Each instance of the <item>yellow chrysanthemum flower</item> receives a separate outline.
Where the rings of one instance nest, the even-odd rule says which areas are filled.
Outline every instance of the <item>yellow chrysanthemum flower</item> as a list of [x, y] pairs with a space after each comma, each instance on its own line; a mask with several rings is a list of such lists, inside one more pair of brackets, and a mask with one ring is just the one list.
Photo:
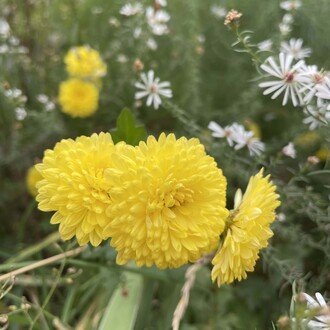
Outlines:
[[66, 65], [66, 69], [69, 74], [74, 77], [82, 78], [86, 78], [93, 79], [101, 77], [105, 75], [107, 71], [107, 66], [103, 61], [98, 51], [95, 50], [88, 46], [72, 47], [65, 57], [64, 61]]
[[36, 186], [37, 184], [42, 178], [41, 174], [37, 170], [34, 165], [28, 169], [26, 177], [26, 185], [27, 189], [31, 196], [36, 197], [38, 192]]
[[217, 282], [218, 286], [225, 283], [229, 284], [235, 280], [245, 279], [247, 276], [247, 272], [252, 272], [259, 257], [259, 251], [268, 245], [268, 240], [273, 234], [270, 228], [270, 224], [275, 220], [275, 210], [280, 204], [279, 197], [275, 192], [276, 188], [269, 179], [269, 176], [263, 178], [263, 169], [255, 176], [251, 177], [248, 186], [244, 195], [240, 202], [235, 201], [238, 205], [231, 213], [227, 220], [227, 226], [221, 245], [212, 262], [214, 266], [212, 270], [212, 280]]
[[98, 89], [93, 83], [78, 79], [73, 78], [68, 80], [61, 83], [59, 90], [59, 102], [64, 113], [68, 114], [73, 117], [87, 117], [91, 115], [96, 111], [98, 107], [99, 93]]
[[39, 209], [43, 211], [54, 211], [56, 212], [51, 219], [51, 224], [59, 224], [59, 231], [62, 239], [67, 240], [75, 236], [79, 244], [83, 245], [89, 242], [94, 246], [98, 246], [102, 240], [102, 233], [103, 229], [109, 220], [105, 212], [111, 201], [108, 192], [110, 188], [110, 183], [104, 177], [104, 171], [112, 165], [111, 157], [116, 148], [113, 144], [111, 137], [109, 133], [102, 133], [98, 134], [94, 134], [90, 137], [83, 136], [79, 137], [75, 140], [67, 139], [57, 143], [53, 150], [46, 150], [42, 163], [35, 166], [44, 178], [38, 184], [38, 193], [37, 200], [39, 203]]
[[226, 193], [226, 180], [212, 157], [206, 155], [203, 145], [196, 139], [176, 138], [173, 133], [166, 136], [163, 132], [157, 140], [151, 135], [146, 142], [140, 142], [139, 147], [128, 147], [120, 153], [113, 154], [113, 168], [106, 170], [106, 177], [110, 186], [114, 187], [111, 191], [112, 202], [106, 210], [111, 220], [104, 230], [104, 238], [111, 237], [111, 245], [118, 251], [117, 264], [124, 264], [130, 260], [134, 260], [138, 266], [145, 265], [150, 266], [154, 264], [159, 268], [178, 267], [184, 264], [198, 260], [204, 253], [208, 253], [215, 249], [225, 225], [224, 219], [228, 216], [228, 211], [225, 207]]

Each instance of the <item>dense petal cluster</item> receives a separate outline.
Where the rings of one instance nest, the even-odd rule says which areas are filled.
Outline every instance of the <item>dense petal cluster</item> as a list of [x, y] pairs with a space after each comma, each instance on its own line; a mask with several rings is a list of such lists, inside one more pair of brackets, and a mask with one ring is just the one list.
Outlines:
[[89, 78], [93, 79], [101, 77], [105, 75], [107, 71], [107, 66], [103, 61], [98, 51], [93, 49], [88, 46], [72, 47], [65, 57], [64, 61], [66, 65], [66, 69], [69, 75], [74, 77], [85, 78]]
[[225, 207], [226, 180], [212, 157], [206, 155], [204, 148], [197, 139], [176, 138], [173, 134], [168, 135], [162, 134], [157, 141], [152, 135], [146, 142], [141, 142], [137, 148], [127, 148], [116, 154], [113, 158], [114, 163], [111, 169], [106, 170], [106, 178], [112, 187], [111, 194], [112, 203], [107, 207], [107, 214], [111, 219], [103, 233], [105, 238], [111, 237], [111, 245], [118, 251], [117, 264], [124, 264], [133, 258], [139, 266], [144, 265], [150, 266], [154, 264], [159, 268], [178, 267], [188, 262], [194, 262], [204, 254], [213, 251], [218, 244], [219, 236], [223, 230], [228, 212]]
[[98, 109], [99, 91], [97, 87], [96, 87], [94, 83], [74, 78], [72, 78], [61, 83], [59, 89], [59, 95], [58, 99], [61, 106], [63, 112], [73, 117], [86, 117], [91, 115]]
[[89, 242], [94, 246], [99, 245], [102, 240], [102, 232], [108, 220], [105, 212], [110, 203], [109, 191], [110, 185], [108, 181], [104, 179], [104, 171], [111, 166], [111, 158], [115, 149], [110, 134], [106, 133], [100, 133], [99, 135], [94, 134], [90, 137], [83, 136], [79, 137], [75, 140], [67, 139], [57, 143], [53, 150], [46, 150], [42, 163], [35, 166], [44, 178], [38, 184], [38, 192], [37, 200], [39, 203], [39, 209], [43, 211], [56, 211], [51, 220], [51, 224], [59, 224], [59, 231], [62, 238], [66, 240], [76, 237], [80, 246]]
[[276, 188], [269, 179], [269, 176], [263, 178], [263, 169], [257, 175], [251, 178], [245, 193], [242, 199], [227, 220], [227, 225], [220, 249], [216, 254], [212, 262], [214, 266], [212, 270], [212, 280], [217, 282], [219, 286], [225, 283], [232, 283], [235, 279], [240, 280], [247, 278], [247, 272], [253, 271], [257, 260], [259, 257], [259, 251], [268, 245], [267, 240], [274, 234], [270, 229], [270, 224], [275, 220], [275, 210], [279, 205], [278, 195], [274, 192]]
[[37, 184], [42, 178], [42, 177], [38, 170], [34, 167], [36, 166], [33, 166], [29, 168], [26, 175], [26, 185], [27, 189], [31, 196], [35, 197], [36, 196], [37, 196], [38, 191], [36, 186]]

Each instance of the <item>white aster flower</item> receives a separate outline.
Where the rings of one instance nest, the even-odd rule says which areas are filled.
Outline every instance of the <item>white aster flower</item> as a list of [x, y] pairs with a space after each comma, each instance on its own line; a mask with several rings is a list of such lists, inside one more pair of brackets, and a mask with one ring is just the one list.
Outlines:
[[257, 46], [260, 52], [261, 51], [271, 51], [273, 45], [273, 41], [269, 39], [265, 40], [257, 44]]
[[40, 95], [36, 95], [38, 96], [36, 97], [39, 102], [43, 104], [46, 104], [49, 100], [48, 96], [44, 94], [38, 94]]
[[120, 10], [120, 14], [126, 16], [133, 16], [137, 14], [139, 14], [143, 12], [143, 6], [139, 3], [127, 3], [129, 4], [125, 4]]
[[293, 159], [296, 158], [296, 150], [294, 144], [291, 142], [289, 142], [286, 146], [282, 148], [282, 152], [285, 156], [293, 158]]
[[147, 21], [151, 29], [153, 34], [157, 35], [161, 35], [165, 34], [169, 32], [168, 28], [166, 24], [170, 19], [170, 15], [164, 10], [156, 10], [152, 7], [148, 7], [146, 11], [146, 15]]
[[138, 100], [147, 97], [146, 105], [149, 106], [153, 105], [153, 107], [157, 110], [162, 103], [161, 96], [168, 98], [171, 98], [173, 94], [170, 88], [170, 82], [164, 81], [166, 82], [160, 82], [159, 78], [155, 78], [154, 71], [150, 70], [147, 74], [142, 72], [141, 76], [141, 81], [135, 83], [135, 87], [139, 90], [135, 94], [135, 99]]
[[328, 109], [328, 104], [324, 103], [324, 101], [321, 105], [319, 101], [317, 106], [312, 105], [308, 105], [304, 110], [304, 113], [309, 116], [307, 117], [303, 120], [303, 123], [309, 125], [309, 130], [313, 130], [321, 126], [325, 126], [329, 124], [330, 120], [330, 109]]
[[321, 85], [317, 85], [316, 88], [317, 91], [316, 96], [322, 99], [329, 100], [330, 100], [330, 79], [327, 77], [325, 77], [325, 83]]
[[308, 79], [299, 73], [298, 70], [304, 63], [303, 61], [299, 61], [299, 62], [293, 65], [293, 58], [291, 55], [280, 53], [279, 56], [279, 64], [272, 58], [274, 57], [269, 57], [265, 62], [265, 63], [261, 65], [261, 69], [263, 70], [271, 76], [275, 78], [275, 80], [268, 81], [260, 83], [258, 87], [266, 88], [263, 93], [264, 95], [273, 94], [271, 98], [276, 99], [280, 94], [284, 93], [282, 105], [286, 105], [290, 98], [294, 106], [297, 106], [303, 103], [302, 95], [300, 91], [303, 83], [308, 81]]
[[10, 34], [10, 27], [6, 20], [1, 18], [0, 19], [0, 37], [7, 38]]
[[284, 36], [288, 35], [292, 30], [291, 26], [288, 24], [284, 23], [280, 23], [279, 26], [280, 33]]
[[305, 94], [304, 101], [307, 104], [309, 104], [314, 96], [317, 94], [317, 90], [319, 86], [326, 86], [327, 80], [327, 78], [323, 70], [320, 71], [316, 65], [308, 66], [304, 64], [298, 70], [299, 73], [305, 77], [306, 77], [307, 81], [304, 83], [302, 83], [303, 87], [301, 88], [300, 92]]
[[307, 302], [307, 306], [309, 310], [312, 310], [319, 309], [320, 315], [316, 316], [315, 316], [314, 320], [308, 321], [308, 325], [310, 329], [330, 329], [330, 308], [327, 304], [323, 296], [318, 292], [315, 295], [315, 299], [306, 293], [303, 293], [304, 296]]
[[208, 127], [212, 132], [212, 136], [218, 138], [226, 138], [229, 145], [230, 146], [232, 147], [234, 145], [233, 134], [232, 126], [227, 126], [223, 128], [220, 125], [213, 121], [211, 121], [208, 126]]
[[283, 16], [282, 21], [285, 24], [292, 24], [294, 20], [293, 15], [289, 13], [287, 13]]
[[138, 27], [134, 29], [133, 32], [133, 36], [136, 40], [137, 39], [141, 36], [142, 32], [142, 28], [140, 27]]
[[127, 63], [128, 61], [128, 57], [124, 54], [118, 54], [117, 58], [117, 62], [118, 62], [122, 64]]
[[284, 1], [280, 3], [280, 7], [285, 10], [288, 11], [295, 10], [301, 7], [301, 5], [302, 5], [300, 0], [291, 0], [289, 1]]
[[157, 50], [158, 46], [158, 45], [155, 39], [153, 38], [148, 38], [147, 42], [146, 43], [148, 48], [152, 50]]
[[303, 43], [303, 40], [299, 38], [300, 39], [298, 39], [293, 38], [288, 41], [290, 42], [281, 42], [281, 52], [291, 55], [295, 60], [303, 59], [310, 56], [312, 52], [310, 48], [304, 48], [302, 47]]
[[246, 145], [248, 149], [251, 156], [255, 155], [260, 156], [265, 149], [265, 146], [263, 142], [261, 142], [259, 138], [254, 137], [254, 133], [251, 131], [245, 131], [243, 126], [243, 130], [240, 128], [236, 130], [234, 134], [234, 138], [236, 143], [235, 149], [238, 150], [244, 147]]
[[259, 138], [254, 137], [254, 133], [251, 131], [246, 131], [243, 125], [237, 124], [239, 123], [234, 123], [230, 126], [222, 127], [212, 120], [207, 127], [212, 131], [212, 136], [218, 138], [226, 138], [229, 146], [234, 147], [235, 150], [239, 150], [246, 146], [249, 150], [251, 156], [255, 155], [259, 155], [265, 150], [265, 146], [263, 142], [261, 142]]
[[15, 110], [15, 115], [17, 120], [22, 121], [26, 118], [27, 114], [26, 110], [22, 107], [17, 107]]
[[223, 7], [217, 5], [213, 5], [211, 8], [211, 13], [216, 17], [220, 19], [225, 18], [227, 14], [227, 10]]
[[162, 7], [166, 7], [167, 5], [167, 0], [155, 0], [155, 4]]

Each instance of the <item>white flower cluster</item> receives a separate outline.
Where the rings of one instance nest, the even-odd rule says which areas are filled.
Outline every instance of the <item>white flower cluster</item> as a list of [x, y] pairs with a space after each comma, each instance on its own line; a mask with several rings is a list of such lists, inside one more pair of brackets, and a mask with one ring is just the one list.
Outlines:
[[308, 116], [302, 121], [309, 125], [310, 131], [322, 126], [327, 125], [330, 120], [330, 77], [328, 73], [323, 70], [318, 69], [317, 65], [307, 65], [303, 59], [311, 55], [311, 50], [308, 48], [303, 48], [303, 41], [300, 39], [292, 39], [287, 43], [283, 42], [281, 45], [281, 52], [279, 55], [278, 60], [271, 56], [266, 59], [266, 60], [260, 67], [265, 73], [265, 77], [270, 79], [261, 83], [258, 86], [264, 89], [263, 95], [272, 94], [272, 99], [275, 99], [281, 95], [283, 95], [282, 105], [286, 105], [290, 99], [294, 107], [300, 106], [304, 108], [304, 113]]
[[[314, 319], [308, 321], [308, 327], [311, 329], [329, 329], [330, 327], [330, 308], [327, 304], [323, 296], [318, 292], [315, 295], [315, 299], [306, 293], [303, 293], [304, 296], [307, 302], [307, 307], [309, 311], [316, 311], [316, 315]], [[307, 313], [308, 315], [308, 310]]]
[[255, 137], [253, 131], [246, 131], [244, 127], [238, 123], [234, 123], [230, 125], [223, 128], [220, 125], [213, 121], [211, 121], [207, 127], [212, 131], [212, 136], [218, 138], [226, 138], [228, 145], [232, 147], [236, 150], [242, 149], [243, 147], [247, 147], [251, 156], [255, 155], [260, 156], [265, 149], [265, 146], [263, 142], [261, 142], [259, 138]]
[[[164, 35], [169, 33], [169, 29], [167, 24], [171, 17], [169, 13], [162, 8], [167, 6], [167, 0], [154, 0], [154, 5], [144, 8], [140, 2], [128, 3], [123, 6], [120, 10], [120, 14], [127, 17], [141, 14], [145, 13], [146, 20], [147, 24], [150, 29], [151, 36], [146, 39], [146, 46], [150, 49], [155, 51], [158, 47], [157, 42], [152, 35], [159, 36]], [[142, 26], [136, 26], [133, 32], [134, 39], [140, 38], [143, 31]]]
[[37, 100], [42, 104], [43, 104], [45, 111], [48, 112], [53, 111], [55, 108], [55, 103], [51, 101], [49, 97], [47, 95], [43, 94], [39, 94], [38, 96], [37, 94]]
[[3, 54], [26, 54], [28, 51], [28, 49], [20, 44], [20, 40], [16, 37], [12, 35], [10, 27], [8, 23], [4, 18], [0, 18], [0, 55]]
[[146, 73], [142, 73], [140, 77], [141, 80], [135, 83], [135, 87], [139, 90], [135, 94], [135, 100], [139, 100], [143, 98], [147, 98], [146, 103], [147, 107], [153, 106], [157, 111], [162, 102], [161, 97], [172, 98], [173, 94], [170, 88], [170, 82], [166, 81], [164, 82], [160, 82], [160, 79], [156, 77], [153, 70], [151, 70]]
[[14, 104], [14, 108], [15, 116], [18, 121], [21, 121], [25, 119], [27, 115], [26, 109], [25, 108], [25, 104], [27, 100], [27, 97], [23, 94], [21, 90], [17, 88], [13, 88], [11, 89], [7, 89], [3, 91], [4, 96], [11, 102]]

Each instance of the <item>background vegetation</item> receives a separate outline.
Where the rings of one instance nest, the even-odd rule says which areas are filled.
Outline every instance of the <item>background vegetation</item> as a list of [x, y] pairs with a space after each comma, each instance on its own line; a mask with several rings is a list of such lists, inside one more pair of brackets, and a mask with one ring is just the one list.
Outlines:
[[[146, 127], [147, 133], [157, 135], [160, 131], [174, 132], [179, 136], [199, 136], [209, 153], [214, 156], [230, 182], [229, 202], [232, 206], [235, 190], [240, 187], [244, 189], [250, 176], [262, 165], [277, 184], [282, 203], [280, 220], [273, 224], [274, 235], [270, 247], [263, 252], [255, 272], [242, 282], [218, 288], [210, 282], [210, 267], [203, 267], [198, 273], [188, 309], [182, 324], [182, 329], [271, 329], [273, 323], [288, 310], [292, 293], [291, 285], [295, 279], [305, 291], [312, 293], [319, 291], [327, 295], [329, 286], [329, 206], [330, 168], [328, 147], [330, 138], [328, 126], [312, 132], [302, 123], [303, 115], [301, 111], [264, 97], [255, 80], [257, 73], [249, 55], [234, 52], [231, 46], [236, 38], [209, 9], [215, 4], [243, 12], [242, 29], [254, 30], [253, 43], [270, 38], [278, 42], [282, 39], [277, 29], [283, 15], [278, 1], [251, 0], [247, 1], [183, 0], [170, 0], [166, 9], [171, 14], [169, 35], [157, 37], [158, 49], [154, 51], [145, 46], [150, 35], [141, 16], [126, 18], [118, 13], [125, 1], [83, 0], [0, 0], [1, 15], [10, 25], [12, 34], [27, 51], [21, 55], [14, 51], [0, 54], [0, 259], [0, 272], [4, 272], [76, 247], [74, 242], [60, 242], [53, 234], [57, 228], [49, 224], [50, 215], [37, 211], [35, 199], [28, 194], [25, 181], [28, 168], [42, 158], [44, 150], [53, 147], [59, 139], [115, 129], [116, 120], [123, 108], [130, 108], [138, 122]], [[169, 329], [184, 280], [185, 267], [175, 270], [160, 271], [154, 268], [135, 269], [133, 265], [116, 267], [114, 251], [105, 243], [102, 247], [85, 249], [78, 257], [66, 259], [18, 277], [10, 291], [0, 301], [0, 314], [9, 315], [9, 329], [97, 329], [113, 297], [117, 295], [117, 315], [123, 319], [130, 303], [119, 302], [129, 290], [143, 280], [143, 291], [131, 304], [136, 307], [135, 329]], [[63, 57], [70, 47], [84, 44], [98, 49], [108, 66], [108, 74], [103, 80], [100, 104], [97, 114], [85, 119], [73, 119], [61, 113], [56, 101], [59, 83], [66, 78]], [[320, 67], [330, 68], [328, 33], [330, 29], [330, 5], [328, 0], [305, 0], [296, 15], [291, 36], [300, 37], [313, 50], [312, 61]], [[207, 126], [211, 119], [225, 126], [235, 121], [247, 126], [252, 122], [259, 126], [266, 151], [261, 157], [250, 157], [246, 150], [236, 151], [220, 140], [213, 140]], [[153, 69], [160, 78], [171, 82], [174, 97], [157, 111], [134, 102], [134, 82], [139, 78], [132, 64], [140, 58], [146, 70]], [[284, 156], [280, 150], [290, 141], [295, 141], [298, 156], [294, 159]], [[49, 112], [37, 98], [39, 94], [46, 94], [57, 107]], [[6, 90], [19, 88], [26, 99], [8, 97]], [[14, 109], [23, 106], [28, 114], [23, 121], [17, 120]], [[309, 156], [322, 154], [321, 162], [313, 165], [306, 160]], [[143, 32], [139, 38], [134, 38], [133, 31], [140, 26]], [[197, 131], [192, 129], [191, 120], [198, 124]], [[146, 6], [153, 1], [144, 0]]]

